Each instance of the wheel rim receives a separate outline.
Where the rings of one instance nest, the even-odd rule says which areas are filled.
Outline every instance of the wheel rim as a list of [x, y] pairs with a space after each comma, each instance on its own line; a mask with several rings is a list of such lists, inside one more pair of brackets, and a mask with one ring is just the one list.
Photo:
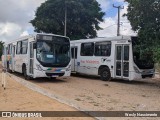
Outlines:
[[108, 77], [108, 72], [106, 71], [105, 70], [102, 74], [103, 77], [106, 78]]

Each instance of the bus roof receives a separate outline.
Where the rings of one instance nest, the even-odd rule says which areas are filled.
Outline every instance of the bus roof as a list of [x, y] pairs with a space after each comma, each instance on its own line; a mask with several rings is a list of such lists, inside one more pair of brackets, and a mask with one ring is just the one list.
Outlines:
[[135, 36], [117, 36], [115, 37], [103, 37], [99, 38], [87, 39], [73, 40], [72, 39], [71, 43], [76, 43], [87, 42], [91, 42], [104, 41], [111, 41], [124, 40], [130, 40], [131, 38], [132, 37], [137, 37]]
[[54, 34], [40, 33], [36, 33], [34, 34], [28, 35], [21, 37], [18, 38], [13, 40], [7, 41], [6, 40], [5, 45], [19, 41], [20, 41], [23, 39], [33, 38], [31, 37], [35, 38], [37, 34], [38, 35], [53, 35], [59, 37], [63, 37], [68, 38], [68, 37], [60, 35]]

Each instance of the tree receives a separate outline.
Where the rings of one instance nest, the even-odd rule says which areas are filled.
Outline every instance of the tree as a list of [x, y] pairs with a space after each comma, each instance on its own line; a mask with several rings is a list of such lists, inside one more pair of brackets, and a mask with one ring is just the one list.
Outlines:
[[152, 50], [154, 55], [154, 59], [158, 62], [160, 62], [160, 26], [160, 12], [159, 14], [160, 8], [160, 1], [158, 0], [125, 0], [129, 3], [128, 8], [128, 12], [129, 13], [125, 14], [130, 22], [133, 30], [138, 32], [138, 35], [144, 48], [145, 48], [145, 51], [150, 51]]
[[99, 27], [99, 23], [103, 21], [104, 12], [101, 11], [100, 4], [95, 0], [47, 0], [44, 4], [43, 2], [39, 8], [38, 6], [38, 8], [35, 15], [36, 17], [32, 20], [30, 21], [35, 28], [35, 31], [38, 32], [52, 33], [55, 34], [64, 35], [65, 8], [67, 9], [67, 36], [73, 39], [92, 38], [97, 36], [97, 35], [96, 31], [102, 29]]

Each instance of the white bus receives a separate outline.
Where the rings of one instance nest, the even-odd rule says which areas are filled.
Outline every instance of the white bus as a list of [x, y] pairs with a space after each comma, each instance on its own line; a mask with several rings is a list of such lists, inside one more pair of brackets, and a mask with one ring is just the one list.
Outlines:
[[71, 41], [71, 48], [72, 64], [71, 69], [73, 73], [80, 73], [90, 75], [98, 75], [100, 76], [102, 80], [109, 80], [112, 78], [125, 79], [130, 80], [134, 80], [143, 78], [148, 77], [153, 77], [155, 72], [154, 67], [154, 63], [151, 59], [149, 62], [149, 56], [147, 59], [148, 54], [143, 54], [147, 58], [142, 60], [142, 52], [135, 47], [139, 45], [139, 41], [137, 37], [121, 36], [117, 36], [119, 37], [101, 38], [89, 39], [75, 40]]
[[31, 35], [24, 37], [18, 39], [8, 43], [5, 43], [2, 57], [2, 61], [3, 67], [6, 67], [8, 72], [9, 71], [23, 73], [26, 80], [27, 79], [41, 77], [48, 77], [52, 78], [63, 76], [70, 76], [71, 71], [70, 42], [69, 38], [63, 36], [51, 34], [34, 34], [36, 35]]

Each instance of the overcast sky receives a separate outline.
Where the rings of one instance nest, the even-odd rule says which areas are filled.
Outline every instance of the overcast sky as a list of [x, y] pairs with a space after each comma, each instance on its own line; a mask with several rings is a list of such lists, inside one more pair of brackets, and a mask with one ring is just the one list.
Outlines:
[[[33, 19], [35, 14], [36, 8], [42, 4], [45, 0], [0, 0], [0, 40], [4, 41], [8, 40], [12, 40], [25, 35], [32, 34], [34, 30], [34, 29], [30, 23], [28, 22]], [[122, 2], [125, 0], [96, 0], [101, 4], [102, 12], [103, 10], [106, 14], [104, 17], [105, 22], [101, 23], [100, 26], [105, 29], [98, 31], [98, 35], [99, 37], [103, 37], [116, 36], [117, 28], [116, 23], [117, 25], [117, 9], [113, 8], [112, 5], [112, 4], [125, 6], [123, 7], [125, 8], [121, 10], [121, 16], [125, 13], [127, 12], [127, 3]], [[131, 29], [131, 27], [129, 21], [128, 22], [127, 18], [121, 17], [121, 23], [122, 21], [121, 28], [121, 34], [124, 35], [135, 35]]]

